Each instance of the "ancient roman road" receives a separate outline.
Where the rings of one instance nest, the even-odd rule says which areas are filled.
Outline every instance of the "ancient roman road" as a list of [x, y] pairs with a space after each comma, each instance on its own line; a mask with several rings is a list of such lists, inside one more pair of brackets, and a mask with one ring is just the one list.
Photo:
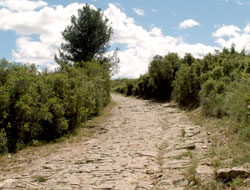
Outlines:
[[135, 190], [144, 189], [179, 190], [183, 189], [188, 182], [184, 176], [185, 170], [190, 164], [190, 152], [198, 151], [207, 144], [200, 133], [199, 127], [191, 124], [184, 112], [169, 104], [164, 104], [113, 94], [112, 99], [118, 104], [113, 109], [111, 115], [103, 125], [107, 132], [97, 137], [82, 143], [74, 144], [64, 147], [49, 155], [32, 161], [24, 170], [16, 173], [0, 173], [0, 190], [18, 189], [40, 189], [63, 190], [79, 189], [88, 190], [100, 189], [107, 190]]

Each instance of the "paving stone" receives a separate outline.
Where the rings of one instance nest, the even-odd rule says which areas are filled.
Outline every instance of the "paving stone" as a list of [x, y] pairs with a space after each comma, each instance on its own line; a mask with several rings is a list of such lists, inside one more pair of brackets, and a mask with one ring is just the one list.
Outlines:
[[[111, 116], [102, 124], [102, 128], [94, 138], [85, 142], [74, 144], [66, 144], [63, 148], [43, 158], [39, 158], [26, 167], [26, 169], [14, 175], [9, 171], [5, 175], [1, 175], [0, 189], [23, 189], [60, 190], [82, 189], [87, 190], [99, 189], [106, 190], [148, 190], [152, 189], [159, 190], [171, 189], [182, 190], [186, 183], [183, 179], [183, 171], [188, 165], [190, 160], [185, 160], [180, 156], [189, 150], [195, 151], [196, 136], [199, 132], [199, 127], [191, 124], [184, 112], [179, 110], [174, 104], [161, 104], [154, 102], [116, 95], [112, 95], [113, 100], [117, 102], [118, 106], [114, 108]], [[34, 182], [33, 176], [47, 177], [44, 181], [38, 182]], [[182, 127], [187, 133], [185, 138], [180, 137]]]

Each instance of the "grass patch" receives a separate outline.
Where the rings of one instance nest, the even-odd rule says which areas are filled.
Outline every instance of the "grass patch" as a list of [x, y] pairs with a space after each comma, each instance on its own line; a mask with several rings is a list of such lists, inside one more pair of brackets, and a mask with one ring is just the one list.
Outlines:
[[163, 155], [166, 151], [166, 149], [168, 146], [168, 144], [166, 140], [165, 142], [164, 142], [158, 146], [157, 163], [158, 161], [159, 166], [162, 166], [163, 164]]
[[45, 177], [44, 176], [36, 175], [37, 176], [33, 176], [34, 181], [41, 183], [46, 182], [48, 179]]
[[[229, 168], [243, 165], [250, 162], [250, 143], [241, 138], [238, 132], [240, 125], [239, 123], [226, 116], [220, 119], [213, 117], [204, 116], [199, 108], [198, 109], [188, 113], [189, 117], [195, 124], [200, 126], [207, 131], [208, 139], [211, 143], [211, 145], [208, 150], [204, 157], [198, 159], [206, 159], [210, 161], [210, 165], [216, 169], [225, 168]], [[250, 183], [243, 180], [237, 179], [228, 184], [224, 184], [216, 181], [215, 177], [206, 185], [198, 185], [195, 189], [203, 189], [207, 190], [218, 189], [250, 189]]]
[[182, 127], [181, 132], [181, 137], [184, 138], [186, 134], [186, 132]]
[[198, 165], [198, 160], [193, 159], [191, 162], [190, 166], [187, 169], [185, 174], [186, 178], [188, 181], [188, 186], [187, 186], [189, 190], [189, 187], [193, 186], [197, 186], [201, 184], [201, 182], [199, 178], [198, 178], [196, 173], [196, 169]]

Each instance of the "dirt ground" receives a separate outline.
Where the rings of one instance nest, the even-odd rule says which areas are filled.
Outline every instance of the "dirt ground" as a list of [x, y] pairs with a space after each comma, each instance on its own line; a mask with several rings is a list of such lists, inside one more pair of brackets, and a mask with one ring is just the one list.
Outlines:
[[[18, 189], [39, 189], [62, 190], [80, 189], [87, 190], [101, 189], [104, 190], [137, 190], [141, 189], [180, 190], [184, 189], [189, 182], [185, 175], [187, 168], [192, 165], [192, 154], [196, 153], [200, 154], [206, 151], [208, 145], [205, 136], [200, 130], [199, 126], [194, 126], [188, 119], [185, 112], [168, 103], [165, 104], [113, 94], [112, 98], [118, 105], [113, 108], [111, 116], [102, 124], [103, 132], [101, 135], [81, 143], [70, 143], [66, 146], [60, 147], [50, 154], [33, 160], [22, 169], [14, 172], [11, 170], [0, 171], [0, 190]], [[205, 165], [199, 166], [204, 174], [208, 171]]]

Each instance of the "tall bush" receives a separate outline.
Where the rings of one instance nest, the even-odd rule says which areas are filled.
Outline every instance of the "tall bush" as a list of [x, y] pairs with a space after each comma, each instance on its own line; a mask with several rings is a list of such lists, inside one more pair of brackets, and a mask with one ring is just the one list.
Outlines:
[[48, 141], [59, 137], [78, 127], [89, 118], [98, 114], [101, 109], [110, 101], [110, 79], [109, 72], [106, 68], [105, 64], [95, 60], [84, 63], [84, 67], [79, 67], [65, 66], [63, 70], [51, 73], [46, 72], [42, 73], [38, 73], [35, 66], [24, 66], [12, 64], [2, 60], [0, 64], [0, 75], [1, 83], [0, 90], [0, 152], [13, 151], [17, 150], [34, 140]]

